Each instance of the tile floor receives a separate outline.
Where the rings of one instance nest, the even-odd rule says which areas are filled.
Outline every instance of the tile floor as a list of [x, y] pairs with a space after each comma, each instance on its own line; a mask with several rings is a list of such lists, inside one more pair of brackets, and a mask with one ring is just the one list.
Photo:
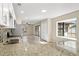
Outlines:
[[30, 36], [26, 37], [25, 35], [24, 38], [23, 36], [19, 43], [15, 44], [10, 44], [2, 45], [4, 44], [0, 43], [0, 56], [73, 56], [75, 55], [65, 50], [63, 50], [55, 46], [54, 43], [42, 44], [40, 44], [39, 39], [38, 37]]

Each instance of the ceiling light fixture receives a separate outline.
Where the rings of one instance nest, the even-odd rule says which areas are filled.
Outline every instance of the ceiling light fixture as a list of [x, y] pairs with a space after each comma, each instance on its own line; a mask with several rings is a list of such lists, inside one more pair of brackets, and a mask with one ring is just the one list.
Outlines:
[[46, 12], [48, 11], [46, 10], [41, 10], [41, 12], [45, 13]]
[[21, 13], [22, 14], [25, 12], [22, 10]]
[[21, 3], [17, 3], [18, 6], [21, 6]]

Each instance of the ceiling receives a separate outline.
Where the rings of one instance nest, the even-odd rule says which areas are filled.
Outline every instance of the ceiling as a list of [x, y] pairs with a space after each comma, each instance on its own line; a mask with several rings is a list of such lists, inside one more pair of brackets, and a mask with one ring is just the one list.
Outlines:
[[[17, 5], [19, 4], [15, 3], [13, 5], [15, 13], [18, 23], [21, 23], [22, 20], [26, 20], [25, 21], [33, 24], [34, 23], [38, 21], [42, 20], [46, 18], [53, 18], [64, 14], [69, 13], [73, 11], [79, 10], [79, 3], [24, 3]], [[41, 10], [47, 10], [47, 12], [41, 12]], [[24, 10], [24, 14], [23, 12]], [[22, 11], [22, 15], [21, 13]]]

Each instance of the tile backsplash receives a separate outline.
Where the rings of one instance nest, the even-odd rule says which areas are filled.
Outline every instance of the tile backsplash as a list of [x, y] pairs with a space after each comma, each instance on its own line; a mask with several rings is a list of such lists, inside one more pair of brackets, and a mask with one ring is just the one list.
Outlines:
[[4, 28], [0, 28], [0, 41], [4, 41], [3, 42], [7, 41], [7, 32], [10, 32], [10, 29]]

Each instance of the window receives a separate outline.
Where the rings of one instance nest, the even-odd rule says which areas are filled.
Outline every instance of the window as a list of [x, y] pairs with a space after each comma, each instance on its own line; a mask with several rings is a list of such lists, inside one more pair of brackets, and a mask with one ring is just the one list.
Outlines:
[[35, 34], [36, 36], [40, 36], [40, 25], [36, 25], [38, 26], [35, 26]]
[[76, 23], [77, 19], [75, 18], [71, 19], [70, 19], [62, 21], [59, 21], [55, 24], [57, 25], [56, 28], [56, 35], [59, 37], [72, 38], [76, 38]]

